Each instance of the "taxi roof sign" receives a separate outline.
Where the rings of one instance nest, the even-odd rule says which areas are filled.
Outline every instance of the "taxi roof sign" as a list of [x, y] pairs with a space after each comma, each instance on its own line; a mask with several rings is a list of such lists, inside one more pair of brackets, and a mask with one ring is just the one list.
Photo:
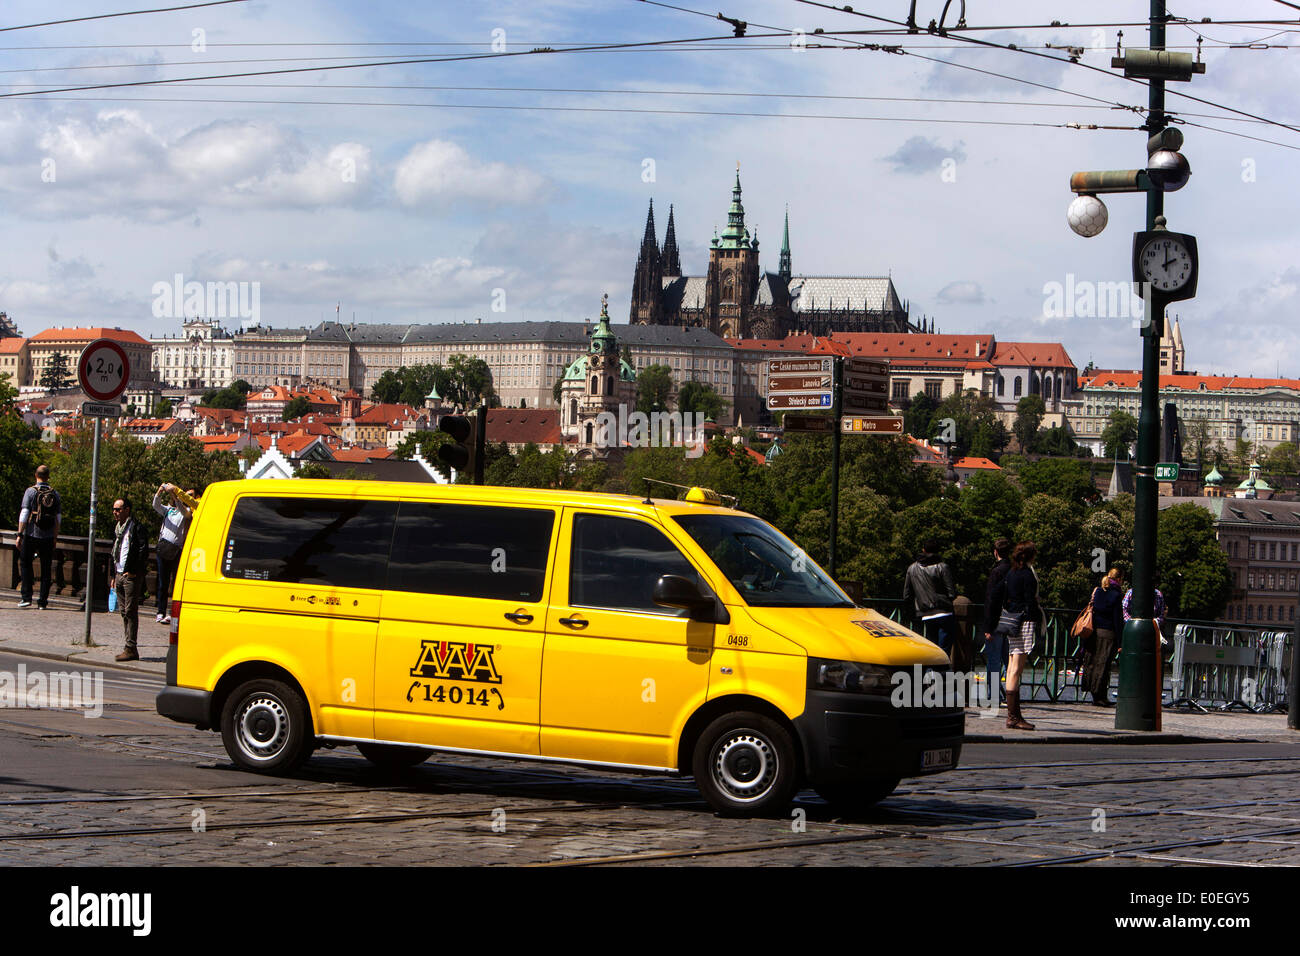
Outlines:
[[723, 504], [722, 497], [716, 492], [710, 489], [696, 486], [689, 489], [684, 500], [688, 501], [715, 505], [719, 505]]

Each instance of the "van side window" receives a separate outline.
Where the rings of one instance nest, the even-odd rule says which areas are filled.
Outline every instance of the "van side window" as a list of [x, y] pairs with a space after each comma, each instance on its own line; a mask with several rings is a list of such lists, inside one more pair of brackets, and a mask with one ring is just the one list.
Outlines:
[[549, 510], [473, 505], [403, 502], [400, 507], [389, 567], [388, 590], [526, 602], [538, 602], [543, 595], [550, 542], [555, 513]]
[[237, 502], [223, 557], [222, 572], [225, 577], [320, 586], [382, 589], [397, 509], [397, 502], [329, 499], [243, 497]]
[[647, 523], [633, 519], [590, 514], [579, 514], [574, 517], [570, 578], [570, 604], [576, 606], [645, 612], [684, 617], [687, 611], [661, 607], [652, 600], [653, 589], [660, 575], [675, 574], [698, 582], [699, 577], [695, 569], [663, 533]]

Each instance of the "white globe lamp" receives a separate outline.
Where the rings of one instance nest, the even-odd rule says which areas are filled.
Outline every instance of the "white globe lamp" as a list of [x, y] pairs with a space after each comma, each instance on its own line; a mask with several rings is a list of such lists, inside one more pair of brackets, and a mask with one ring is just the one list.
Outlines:
[[1094, 195], [1088, 194], [1080, 194], [1068, 206], [1067, 217], [1071, 229], [1077, 234], [1085, 238], [1095, 236], [1102, 232], [1108, 221], [1108, 211], [1103, 202]]

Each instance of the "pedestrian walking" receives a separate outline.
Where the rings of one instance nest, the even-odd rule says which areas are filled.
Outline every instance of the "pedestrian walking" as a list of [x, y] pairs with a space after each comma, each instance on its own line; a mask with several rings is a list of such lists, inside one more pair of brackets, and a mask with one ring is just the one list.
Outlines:
[[952, 571], [939, 555], [936, 542], [931, 538], [922, 543], [921, 553], [906, 572], [903, 598], [913, 602], [916, 616], [922, 621], [925, 636], [947, 652], [956, 631], [952, 605], [957, 593]]
[[1111, 706], [1109, 695], [1110, 669], [1122, 632], [1124, 616], [1123, 599], [1123, 575], [1119, 569], [1112, 567], [1089, 598], [1093, 612], [1093, 637], [1084, 643], [1082, 688], [1090, 693], [1096, 706]]
[[986, 589], [984, 629], [986, 670], [986, 679], [990, 700], [999, 700], [1001, 696], [1000, 689], [1002, 671], [1008, 656], [1006, 636], [998, 631], [997, 627], [1005, 595], [1005, 578], [1011, 567], [1012, 542], [1004, 537], [996, 540], [993, 547], [994, 565], [990, 568]]
[[1006, 727], [1013, 729], [1033, 730], [1035, 726], [1023, 718], [1020, 705], [1020, 681], [1028, 656], [1032, 651], [1040, 630], [1042, 610], [1038, 597], [1038, 580], [1032, 566], [1036, 556], [1036, 544], [1027, 541], [1016, 544], [1011, 557], [1011, 568], [1006, 576], [1002, 615], [998, 629], [1007, 635], [1009, 658], [1005, 688], [1008, 712]]
[[118, 609], [123, 619], [125, 649], [114, 658], [119, 662], [138, 660], [137, 640], [138, 628], [138, 610], [147, 572], [148, 537], [146, 528], [133, 517], [130, 501], [124, 497], [115, 500], [112, 511], [116, 522], [111, 562], [112, 574], [109, 585], [116, 593]]
[[[1153, 603], [1153, 616], [1162, 634], [1165, 626], [1166, 603], [1163, 595], [1159, 588], [1159, 576], [1153, 576], [1153, 583], [1154, 598]], [[1133, 619], [1130, 613], [1130, 605], [1134, 590], [1130, 587], [1124, 595], [1122, 604], [1123, 618], [1125, 622]]]
[[61, 498], [48, 482], [50, 468], [42, 463], [35, 471], [35, 483], [25, 491], [21, 502], [17, 533], [17, 540], [20, 562], [21, 589], [18, 608], [31, 608], [33, 593], [33, 562], [38, 558], [40, 565], [40, 585], [37, 607], [42, 610], [46, 609], [52, 582], [53, 556], [61, 524]]
[[[194, 509], [197, 505], [194, 490], [183, 491], [174, 484], [164, 482], [155, 493], [152, 504], [154, 510], [163, 520], [156, 547], [157, 583], [156, 623], [170, 624], [171, 597], [187, 531]], [[164, 503], [167, 498], [171, 498], [171, 504]]]

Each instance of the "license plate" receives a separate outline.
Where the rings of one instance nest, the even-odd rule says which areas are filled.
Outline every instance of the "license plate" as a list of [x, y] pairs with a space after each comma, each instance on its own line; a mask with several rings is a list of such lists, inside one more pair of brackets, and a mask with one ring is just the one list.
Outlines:
[[947, 748], [922, 751], [922, 770], [949, 767], [953, 764], [952, 748]]

